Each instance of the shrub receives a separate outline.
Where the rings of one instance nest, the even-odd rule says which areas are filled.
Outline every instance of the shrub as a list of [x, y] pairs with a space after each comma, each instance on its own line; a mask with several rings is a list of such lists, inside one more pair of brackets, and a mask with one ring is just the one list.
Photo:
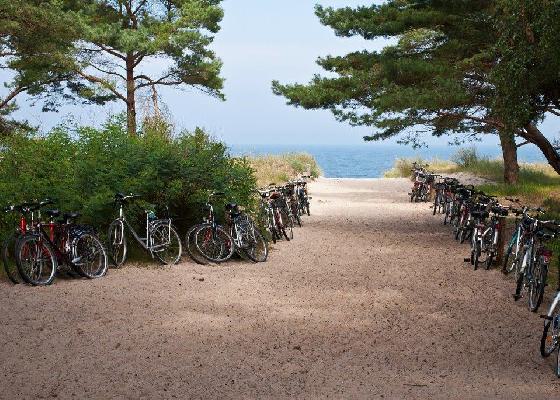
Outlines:
[[[252, 170], [247, 160], [230, 158], [226, 145], [213, 140], [199, 128], [193, 133], [184, 132], [173, 138], [156, 132], [146, 131], [135, 137], [128, 137], [123, 119], [118, 116], [108, 121], [101, 129], [59, 127], [46, 135], [30, 134], [21, 134], [2, 139], [2, 151], [0, 161], [0, 205], [48, 197], [55, 199], [62, 210], [77, 210], [83, 213], [82, 221], [96, 226], [103, 232], [115, 215], [113, 196], [117, 192], [142, 194], [142, 200], [130, 210], [141, 218], [144, 208], [151, 204], [159, 213], [167, 205], [181, 232], [200, 217], [202, 205], [210, 191], [224, 191], [224, 198], [216, 201], [216, 207], [218, 212], [227, 200], [232, 200], [246, 205], [250, 208], [254, 206], [253, 191], [256, 185]], [[5, 232], [14, 225], [7, 214], [0, 218], [1, 229]]]
[[461, 168], [468, 168], [478, 163], [484, 159], [479, 156], [477, 149], [473, 145], [473, 147], [459, 149], [453, 156], [452, 154], [451, 160], [457, 164]]

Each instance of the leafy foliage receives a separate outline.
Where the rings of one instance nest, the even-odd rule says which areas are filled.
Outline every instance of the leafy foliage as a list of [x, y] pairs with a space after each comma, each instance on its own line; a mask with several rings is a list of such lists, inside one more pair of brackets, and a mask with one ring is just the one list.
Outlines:
[[[77, 210], [83, 212], [83, 221], [103, 228], [115, 217], [113, 198], [116, 192], [142, 194], [141, 207], [151, 203], [160, 212], [167, 206], [182, 230], [200, 217], [201, 206], [211, 191], [225, 191], [224, 201], [234, 200], [251, 208], [254, 204], [252, 193], [256, 185], [252, 170], [247, 161], [230, 157], [225, 145], [214, 141], [202, 131], [197, 129], [194, 133], [183, 133], [172, 139], [147, 131], [136, 137], [127, 135], [123, 117], [111, 119], [102, 129], [60, 127], [45, 136], [31, 135], [13, 135], [3, 140], [0, 164], [0, 204], [5, 204], [49, 197], [57, 200], [57, 204], [64, 210]], [[6, 230], [14, 222], [3, 216], [2, 227]], [[224, 204], [216, 204], [219, 211]], [[135, 210], [141, 215], [142, 207]]]
[[[125, 102], [127, 107], [129, 134], [136, 134], [136, 93], [141, 89], [151, 90], [153, 98], [157, 99], [157, 88], [163, 86], [189, 86], [198, 88], [213, 96], [222, 98], [223, 79], [219, 76], [222, 63], [209, 47], [223, 17], [223, 11], [220, 7], [221, 0], [116, 0], [106, 1], [96, 0], [80, 1], [66, 0], [67, 13], [74, 16], [80, 39], [75, 45], [77, 67], [76, 72], [84, 86], [82, 93], [86, 97], [101, 90]], [[158, 62], [158, 68], [148, 68]], [[157, 100], [153, 101], [157, 112]]]
[[290, 104], [309, 109], [323, 108], [331, 110], [338, 119], [354, 125], [372, 126], [376, 131], [365, 140], [381, 140], [401, 134], [401, 141], [419, 146], [421, 140], [415, 129], [422, 131], [428, 127], [434, 135], [440, 136], [446, 133], [465, 133], [471, 135], [498, 131], [489, 104], [494, 92], [487, 79], [492, 60], [493, 36], [490, 1], [423, 1], [393, 0], [381, 5], [338, 9], [317, 7], [316, 12], [322, 23], [333, 28], [338, 36], [360, 35], [366, 39], [391, 36], [396, 43], [380, 51], [361, 51], [338, 57], [329, 56], [318, 60], [318, 64], [335, 77], [315, 76], [309, 84], [282, 85], [277, 82], [272, 83], [274, 92], [287, 98]]
[[560, 37], [560, 2], [547, 0], [497, 0], [497, 7], [499, 40], [496, 46], [500, 61], [491, 75], [497, 87], [496, 106], [507, 118], [511, 125], [524, 125], [528, 123], [542, 120], [547, 112], [560, 114], [560, 48], [558, 44]]

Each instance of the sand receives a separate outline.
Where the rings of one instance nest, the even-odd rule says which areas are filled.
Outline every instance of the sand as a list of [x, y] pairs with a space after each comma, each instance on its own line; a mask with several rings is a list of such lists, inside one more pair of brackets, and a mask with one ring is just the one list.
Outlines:
[[496, 271], [474, 271], [462, 262], [469, 249], [456, 243], [440, 219], [431, 215], [428, 205], [408, 203], [409, 179], [335, 180], [322, 179], [312, 185], [312, 216], [304, 218], [304, 227], [296, 230], [295, 241], [277, 243], [266, 264], [234, 262], [219, 266], [200, 266], [187, 261], [174, 267], [151, 269], [129, 267], [110, 271], [107, 277], [94, 281], [57, 279], [52, 287], [37, 288], [0, 282], [0, 399], [36, 398], [123, 399], [356, 398], [457, 398], [549, 399], [558, 396], [560, 385], [552, 370], [552, 359], [542, 360], [538, 351], [543, 322], [524, 305], [512, 302], [513, 282]]

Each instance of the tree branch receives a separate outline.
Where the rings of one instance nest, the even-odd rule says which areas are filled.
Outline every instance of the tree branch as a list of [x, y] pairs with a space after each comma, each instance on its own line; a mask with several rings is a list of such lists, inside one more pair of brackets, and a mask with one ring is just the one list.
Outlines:
[[546, 109], [546, 111], [557, 116], [560, 116], [560, 111], [550, 107]]
[[111, 85], [106, 81], [102, 79], [92, 75], [84, 73], [83, 71], [77, 70], [76, 73], [82, 77], [90, 82], [98, 84], [112, 92], [115, 96], [124, 101], [127, 102], [127, 99], [120, 93]]
[[438, 116], [455, 118], [458, 119], [465, 119], [493, 126], [498, 129], [502, 129], [505, 128], [504, 124], [500, 122], [490, 118], [482, 118], [459, 113], [437, 112], [436, 113]]
[[27, 87], [23, 86], [18, 86], [11, 92], [7, 95], [7, 97], [2, 100], [0, 100], [0, 110], [7, 106], [15, 97], [26, 90], [27, 90]]
[[104, 51], [108, 53], [125, 61], [126, 61], [126, 56], [118, 52], [118, 51], [99, 43], [93, 43]]
[[107, 71], [100, 68], [92, 64], [89, 64], [89, 67], [91, 67], [102, 73], [104, 73], [110, 75], [116, 76], [124, 80], [126, 80], [126, 77], [116, 72], [112, 71]]

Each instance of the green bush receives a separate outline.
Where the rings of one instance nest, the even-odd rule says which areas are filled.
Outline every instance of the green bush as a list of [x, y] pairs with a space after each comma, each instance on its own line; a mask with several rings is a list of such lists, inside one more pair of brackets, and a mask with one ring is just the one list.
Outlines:
[[471, 147], [467, 148], [462, 148], [457, 151], [450, 159], [455, 163], [461, 168], [468, 168], [477, 164], [484, 159], [479, 156], [476, 147]]
[[[48, 197], [55, 199], [59, 208], [66, 211], [75, 210], [82, 212], [82, 222], [95, 225], [102, 233], [117, 213], [112, 200], [116, 192], [142, 194], [142, 201], [130, 210], [135, 213], [140, 221], [143, 209], [150, 204], [160, 213], [167, 205], [181, 233], [201, 217], [201, 207], [210, 191], [224, 191], [226, 196], [216, 200], [216, 207], [219, 212], [226, 201], [235, 201], [252, 208], [255, 202], [252, 192], [256, 185], [252, 169], [246, 159], [230, 158], [226, 145], [213, 140], [199, 129], [192, 133], [185, 132], [175, 137], [151, 131], [143, 132], [136, 137], [128, 137], [122, 116], [110, 119], [101, 129], [60, 127], [46, 135], [20, 134], [2, 139], [0, 158], [0, 205]], [[14, 224], [14, 216], [1, 215], [0, 227], [5, 235]]]

